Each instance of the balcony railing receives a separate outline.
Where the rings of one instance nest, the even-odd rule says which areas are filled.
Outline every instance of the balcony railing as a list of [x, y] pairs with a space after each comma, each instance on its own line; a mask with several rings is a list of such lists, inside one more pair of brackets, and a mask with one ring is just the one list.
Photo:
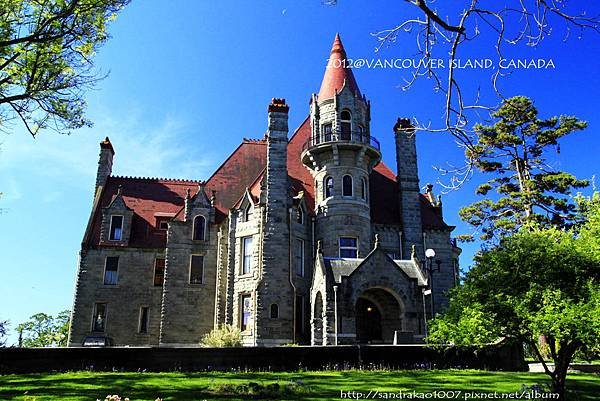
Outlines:
[[312, 147], [323, 144], [336, 142], [357, 143], [362, 143], [367, 144], [380, 151], [380, 142], [376, 138], [371, 135], [366, 134], [362, 132], [333, 132], [331, 133], [325, 133], [318, 136], [309, 138], [303, 146], [302, 150], [304, 151]]

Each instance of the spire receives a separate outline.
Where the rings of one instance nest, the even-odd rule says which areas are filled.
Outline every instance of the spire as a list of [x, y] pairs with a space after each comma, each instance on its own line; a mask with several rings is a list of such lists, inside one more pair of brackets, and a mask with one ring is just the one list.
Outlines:
[[357, 96], [361, 96], [360, 92], [352, 71], [349, 67], [346, 53], [340, 38], [339, 34], [336, 34], [331, 51], [326, 70], [321, 86], [318, 97], [319, 101], [333, 97], [336, 91], [340, 91], [345, 85]]

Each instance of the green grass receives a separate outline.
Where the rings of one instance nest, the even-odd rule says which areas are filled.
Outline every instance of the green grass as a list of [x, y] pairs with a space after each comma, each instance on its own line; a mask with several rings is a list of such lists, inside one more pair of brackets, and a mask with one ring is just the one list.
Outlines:
[[[161, 396], [165, 401], [184, 400], [263, 399], [267, 398], [281, 400], [303, 400], [340, 399], [340, 391], [354, 391], [366, 393], [376, 390], [380, 392], [392, 392], [397, 394], [401, 391], [430, 392], [442, 390], [457, 390], [483, 392], [512, 392], [520, 390], [521, 386], [548, 383], [546, 375], [534, 373], [494, 372], [469, 370], [362, 371], [351, 370], [343, 371], [273, 372], [257, 373], [253, 372], [165, 373], [121, 373], [81, 372], [0, 376], [0, 400], [45, 401], [49, 400], [74, 401], [94, 401], [99, 398], [103, 401], [106, 394], [115, 394], [135, 400], [154, 400]], [[589, 374], [570, 374], [569, 378], [570, 400], [592, 401], [600, 395], [600, 376]], [[464, 395], [456, 399], [465, 400]]]

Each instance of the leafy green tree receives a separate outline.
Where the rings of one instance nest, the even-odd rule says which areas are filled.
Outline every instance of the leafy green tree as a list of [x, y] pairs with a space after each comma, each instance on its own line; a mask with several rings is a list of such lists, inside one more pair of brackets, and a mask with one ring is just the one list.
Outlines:
[[84, 115], [86, 105], [83, 92], [105, 76], [94, 68], [93, 60], [95, 53], [108, 39], [107, 26], [130, 0], [0, 0], [0, 129], [6, 130], [6, 122], [15, 119], [21, 122], [33, 137], [42, 129], [50, 129], [63, 133], [92, 124]]
[[[575, 230], [561, 230], [554, 227], [542, 228], [526, 225], [519, 233], [503, 238], [495, 248], [479, 253], [475, 258], [475, 265], [468, 273], [463, 285], [453, 290], [448, 313], [430, 323], [429, 341], [435, 343], [469, 344], [491, 342], [501, 337], [507, 337], [526, 343], [534, 352], [552, 381], [552, 388], [564, 401], [567, 369], [576, 352], [595, 357], [600, 355], [600, 242], [600, 201], [594, 204], [588, 203], [585, 222]], [[554, 371], [547, 365], [540, 351], [537, 339], [542, 335], [546, 337], [550, 354], [555, 366]]]
[[8, 321], [0, 321], [0, 347], [4, 346], [6, 343], [6, 342], [5, 338], [8, 332]]
[[22, 346], [27, 347], [50, 347], [54, 346], [63, 347], [67, 345], [67, 341], [69, 328], [70, 312], [68, 309], [59, 313], [56, 317], [43, 313], [38, 313], [30, 317], [28, 321], [17, 326], [17, 331], [22, 334]]
[[[479, 233], [482, 240], [496, 242], [503, 236], [515, 232], [527, 222], [536, 222], [546, 226], [567, 226], [573, 223], [576, 216], [576, 205], [568, 198], [574, 189], [588, 186], [588, 180], [579, 180], [571, 174], [553, 169], [547, 159], [549, 151], [553, 149], [559, 150], [558, 140], [563, 137], [576, 131], [585, 129], [587, 124], [573, 116], [552, 117], [548, 119], [538, 119], [538, 111], [530, 98], [518, 96], [506, 100], [492, 116], [498, 120], [492, 125], [488, 126], [478, 124], [474, 127], [477, 134], [477, 142], [465, 151], [468, 160], [473, 160], [476, 168], [490, 178], [476, 189], [476, 194], [486, 197], [460, 210], [460, 217], [472, 226]], [[472, 239], [472, 236], [463, 236], [463, 239]]]

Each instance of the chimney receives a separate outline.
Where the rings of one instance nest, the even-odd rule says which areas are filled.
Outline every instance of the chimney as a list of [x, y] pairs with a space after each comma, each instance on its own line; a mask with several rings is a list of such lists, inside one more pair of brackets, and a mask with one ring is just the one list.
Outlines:
[[100, 142], [100, 151], [97, 174], [95, 188], [97, 193], [99, 188], [104, 186], [108, 178], [112, 173], [113, 159], [115, 152], [113, 147], [108, 137], [103, 140], [105, 141]]
[[423, 255], [422, 225], [420, 203], [420, 192], [417, 163], [416, 142], [415, 130], [409, 119], [405, 119], [399, 118], [394, 127], [396, 147], [397, 171], [397, 179], [399, 195], [399, 201], [401, 222], [403, 234], [402, 254], [407, 255], [411, 254], [412, 246], [416, 247], [417, 256]]

